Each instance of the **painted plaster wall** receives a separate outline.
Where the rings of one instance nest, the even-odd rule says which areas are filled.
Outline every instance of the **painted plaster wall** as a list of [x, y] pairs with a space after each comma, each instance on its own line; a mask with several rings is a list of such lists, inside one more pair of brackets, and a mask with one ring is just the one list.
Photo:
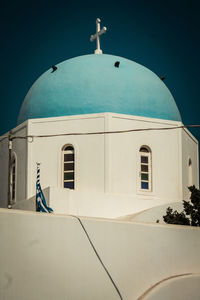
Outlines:
[[[16, 300], [27, 299], [31, 300], [44, 299], [55, 299], [86, 300], [91, 299], [100, 300], [104, 299], [117, 300], [119, 297], [104, 270], [98, 260], [84, 232], [77, 219], [69, 216], [26, 212], [3, 209], [0, 209], [0, 234], [1, 238], [0, 257], [0, 299], [9, 300]], [[200, 272], [199, 256], [200, 246], [200, 229], [184, 226], [152, 224], [145, 224], [102, 219], [81, 218], [84, 225], [101, 258], [111, 275], [124, 299], [129, 300], [136, 300], [158, 282], [172, 276], [191, 273], [195, 274]], [[196, 290], [192, 290], [190, 299], [195, 299]]]
[[[17, 172], [16, 181], [16, 201], [18, 201], [26, 199], [26, 188], [28, 183], [27, 180], [27, 140], [25, 139], [14, 139], [13, 142], [13, 151], [16, 155], [16, 168]], [[25, 122], [24, 126], [20, 126], [14, 130], [13, 131], [13, 135], [25, 137], [27, 134], [27, 127]]]
[[[63, 214], [75, 215], [93, 217], [115, 218], [124, 217], [125, 219], [132, 220], [135, 213], [141, 212], [141, 220], [142, 222], [146, 220], [155, 223], [161, 213], [159, 204], [163, 204], [164, 200], [162, 199], [148, 199], [148, 200], [141, 196], [139, 198], [135, 196], [123, 195], [118, 195], [90, 192], [84, 192], [84, 193], [72, 190], [53, 187], [48, 187], [43, 190], [47, 204], [54, 210], [54, 213]], [[13, 209], [21, 209], [26, 210], [35, 211], [35, 195], [29, 199], [17, 202], [13, 207]], [[149, 213], [143, 217], [143, 211], [147, 212], [148, 209], [150, 209]], [[173, 202], [167, 205], [173, 206]], [[152, 206], [155, 208], [151, 210]]]
[[[84, 192], [89, 191], [104, 192], [115, 194], [140, 195], [149, 198], [161, 198], [170, 199], [167, 201], [176, 201], [181, 198], [181, 183], [180, 138], [180, 134], [179, 130], [170, 131], [138, 132], [130, 133], [86, 136], [75, 136], [34, 139], [33, 143], [29, 146], [29, 161], [31, 161], [31, 167], [29, 164], [29, 183], [31, 186], [29, 193], [29, 198], [35, 193], [35, 165], [37, 160], [42, 162], [41, 168], [42, 176], [41, 180], [43, 187], [52, 186], [62, 187], [62, 167], [61, 150], [63, 145], [70, 143], [74, 145], [76, 153], [76, 190]], [[58, 118], [35, 120], [29, 122], [30, 132], [36, 135], [41, 134], [59, 134], [61, 133], [122, 130], [137, 128], [160, 127], [167, 127], [179, 125], [179, 122], [160, 121], [147, 118], [143, 118], [113, 114], [97, 114], [92, 117], [88, 115], [74, 117]], [[152, 151], [152, 192], [140, 191], [140, 163], [139, 150], [142, 145], [148, 145]]]
[[177, 212], [182, 212], [183, 210], [183, 203], [181, 202], [173, 202], [162, 205], [156, 206], [155, 206], [151, 208], [132, 215], [128, 215], [124, 217], [124, 220], [138, 222], [149, 222], [156, 223], [159, 219], [159, 223], [165, 224], [164, 219], [163, 221], [163, 216], [166, 215], [166, 211], [169, 206], [175, 210], [179, 211]]
[[[111, 165], [112, 187], [109, 189], [114, 193], [123, 193], [141, 195], [146, 198], [157, 198], [168, 199], [168, 202], [181, 199], [181, 163], [180, 156], [181, 158], [180, 130], [153, 131], [143, 131], [124, 134], [119, 136], [117, 135], [112, 135], [110, 143], [110, 152], [112, 153], [110, 165]], [[132, 116], [122, 116], [112, 114], [110, 122], [110, 130], [136, 129], [141, 128], [156, 128], [171, 127], [181, 125], [181, 122], [175, 122], [160, 120], [145, 118], [139, 118]], [[140, 191], [140, 159], [139, 148], [144, 145], [148, 146], [152, 152], [152, 192]]]
[[[43, 189], [50, 187], [51, 191], [48, 198], [56, 212], [74, 213], [80, 215], [115, 218], [143, 210], [166, 203], [179, 201], [183, 199], [182, 194], [183, 178], [187, 177], [188, 168], [183, 157], [191, 155], [194, 167], [197, 163], [197, 145], [193, 140], [192, 135], [183, 135], [180, 129], [160, 131], [147, 131], [99, 135], [80, 135], [56, 136], [61, 134], [112, 131], [146, 128], [158, 128], [176, 126], [182, 123], [177, 122], [108, 113], [88, 115], [30, 120], [19, 126], [15, 130], [17, 135], [55, 135], [51, 137], [36, 137], [27, 140], [15, 139], [12, 146], [17, 155], [17, 202], [34, 197], [36, 189], [36, 162], [41, 162], [41, 184]], [[62, 147], [67, 144], [73, 144], [75, 151], [75, 191], [67, 191], [62, 188]], [[140, 191], [140, 161], [139, 150], [142, 145], [148, 145], [152, 152], [152, 192]], [[3, 198], [8, 191], [6, 185], [4, 185]], [[194, 171], [194, 179], [198, 172], [198, 166]], [[7, 170], [7, 162], [3, 161], [5, 170]], [[7, 184], [7, 176], [3, 179]]]
[[[12, 147], [13, 147], [13, 151], [16, 155], [16, 201], [18, 201], [26, 199], [27, 174], [27, 153], [26, 144], [27, 144], [26, 140], [20, 139], [14, 139]], [[8, 139], [4, 139], [0, 144], [0, 186], [1, 193], [0, 194], [0, 207], [7, 207], [8, 203], [8, 155], [9, 151], [8, 146]], [[12, 131], [12, 135], [17, 136], [26, 136], [26, 124], [19, 126]]]
[[6, 139], [1, 142], [0, 143], [0, 192], [0, 206], [6, 208], [8, 205], [8, 143], [7, 139]]
[[[29, 161], [28, 170], [29, 190], [28, 197], [34, 196], [35, 192], [36, 166], [36, 162], [41, 162], [41, 184], [44, 189], [49, 186], [62, 188], [62, 149], [64, 145], [71, 144], [74, 146], [75, 152], [75, 190], [84, 192], [89, 191], [104, 192], [104, 135], [91, 135], [81, 136], [71, 135], [69, 136], [60, 136], [45, 138], [34, 138], [33, 142], [29, 144], [29, 150], [28, 159]], [[89, 118], [84, 116], [80, 117], [72, 117], [30, 120], [29, 121], [29, 134], [38, 135], [46, 135], [79, 132], [91, 132], [104, 131], [104, 116], [100, 114]]]
[[175, 300], [186, 300], [190, 299], [195, 300], [199, 300], [200, 288], [199, 284], [200, 280], [200, 274], [189, 274], [187, 275], [179, 276], [171, 278], [168, 279], [163, 282], [159, 283], [156, 287], [153, 287], [143, 298], [142, 296], [140, 300], [170, 300], [168, 299]]
[[[12, 209], [16, 209], [28, 211], [36, 211], [36, 197], [34, 194], [34, 196], [28, 199], [29, 200], [25, 199], [21, 201], [17, 201], [12, 207]], [[49, 207], [49, 198], [50, 188], [45, 188], [47, 189], [43, 189], [43, 193], [47, 204]], [[64, 210], [64, 206], [62, 212], [62, 214]]]
[[67, 190], [56, 188], [50, 188], [49, 195], [49, 199], [48, 199], [50, 207], [52, 207], [56, 213], [60, 213], [75, 214], [82, 216], [90, 216], [110, 218], [117, 218], [142, 211], [150, 208], [155, 207], [164, 203], [168, 203], [166, 199], [159, 199], [151, 198], [147, 199], [142, 196], [137, 197], [136, 195], [132, 195], [132, 196], [124, 194], [124, 195], [97, 193], [83, 193], [76, 191]]
[[[183, 170], [182, 175], [183, 197], [183, 199], [188, 200], [190, 196], [190, 193], [187, 187], [194, 184], [198, 189], [199, 185], [199, 172], [198, 151], [198, 143], [196, 139], [192, 136], [188, 130], [184, 129], [185, 130], [182, 130], [182, 166]], [[192, 182], [189, 178], [189, 159], [191, 159], [192, 163], [191, 167], [192, 169]]]

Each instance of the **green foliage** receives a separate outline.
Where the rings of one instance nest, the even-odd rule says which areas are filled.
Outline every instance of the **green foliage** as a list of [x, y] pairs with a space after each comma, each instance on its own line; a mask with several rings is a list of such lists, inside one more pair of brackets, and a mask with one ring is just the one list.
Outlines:
[[177, 210], [173, 211], [173, 209], [169, 207], [168, 207], [166, 211], [166, 215], [163, 216], [165, 223], [172, 224], [186, 225], [195, 226], [200, 226], [200, 190], [196, 189], [194, 185], [187, 188], [191, 191], [191, 197], [190, 195], [191, 202], [183, 200], [183, 210], [180, 214]]

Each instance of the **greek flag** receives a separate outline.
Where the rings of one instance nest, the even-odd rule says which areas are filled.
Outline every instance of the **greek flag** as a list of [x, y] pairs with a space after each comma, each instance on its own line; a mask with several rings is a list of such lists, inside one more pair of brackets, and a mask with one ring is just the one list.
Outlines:
[[47, 206], [45, 198], [40, 184], [40, 164], [37, 164], [37, 172], [36, 189], [36, 211], [38, 212], [42, 211], [40, 212], [50, 213], [54, 211], [49, 207]]

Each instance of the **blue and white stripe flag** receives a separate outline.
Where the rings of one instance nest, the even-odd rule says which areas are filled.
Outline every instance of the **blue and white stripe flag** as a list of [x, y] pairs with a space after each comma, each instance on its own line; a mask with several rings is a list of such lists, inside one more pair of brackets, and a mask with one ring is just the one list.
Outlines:
[[54, 210], [47, 206], [45, 198], [40, 184], [40, 165], [41, 164], [37, 163], [37, 172], [36, 189], [36, 211], [38, 212], [42, 211], [41, 212], [51, 213]]

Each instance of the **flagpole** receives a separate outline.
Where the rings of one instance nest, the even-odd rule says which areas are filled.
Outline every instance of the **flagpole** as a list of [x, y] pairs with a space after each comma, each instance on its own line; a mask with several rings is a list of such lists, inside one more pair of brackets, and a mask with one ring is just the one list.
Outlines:
[[38, 188], [38, 179], [39, 181], [38, 175], [38, 171], [41, 163], [36, 162], [37, 167], [36, 174], [36, 193], [35, 208], [37, 213], [38, 209], [37, 196], [38, 190], [37, 191]]
[[42, 190], [40, 182], [40, 164], [42, 163], [36, 163], [37, 165], [37, 170], [36, 187], [36, 211], [50, 213], [54, 212], [53, 211], [53, 209], [49, 207], [48, 206], [46, 202], [45, 197]]

